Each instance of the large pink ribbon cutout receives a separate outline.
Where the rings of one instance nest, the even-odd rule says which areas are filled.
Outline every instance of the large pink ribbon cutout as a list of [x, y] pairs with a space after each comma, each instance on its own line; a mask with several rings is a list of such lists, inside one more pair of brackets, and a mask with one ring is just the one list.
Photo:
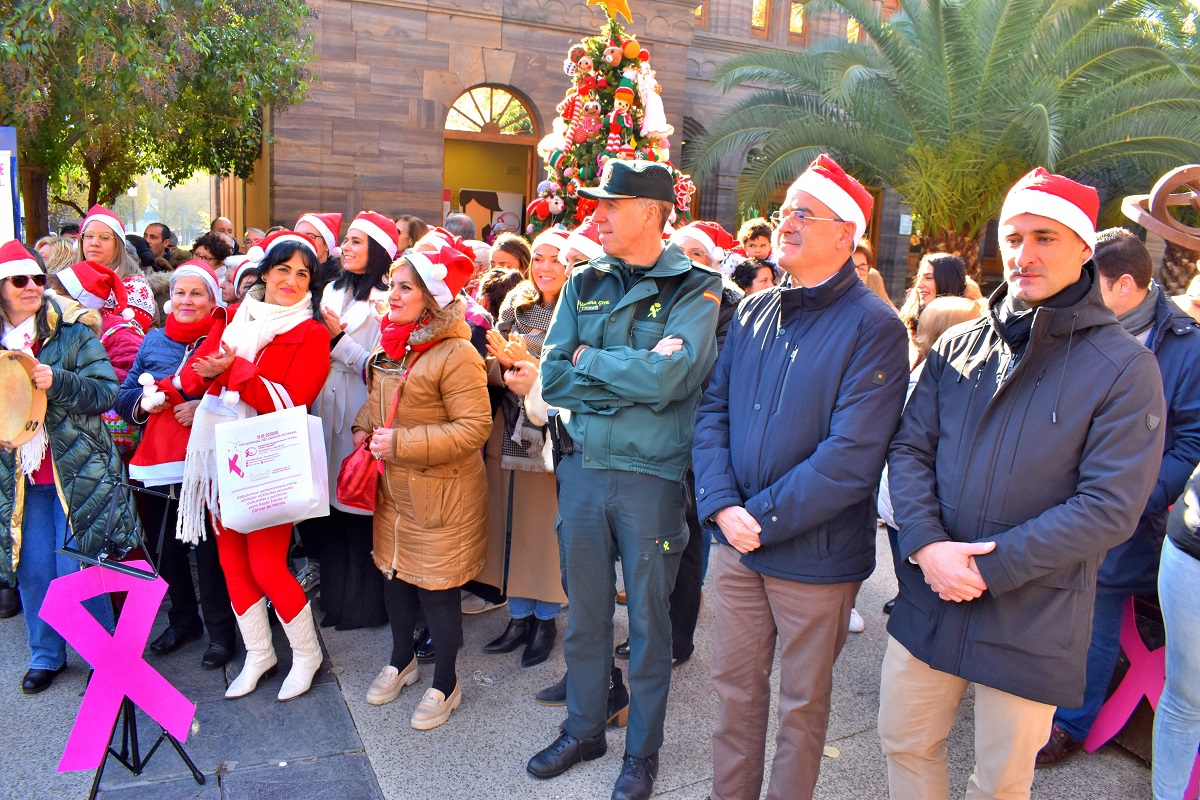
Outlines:
[[[186, 738], [197, 707], [144, 660], [143, 654], [158, 610], [168, 585], [160, 576], [152, 581], [95, 566], [52, 580], [39, 615], [62, 636], [94, 669], [57, 771], [94, 770], [103, 762], [122, 702], [126, 696], [182, 743]], [[81, 603], [103, 593], [128, 591], [114, 635], [110, 634]], [[150, 565], [143, 561], [128, 562], [128, 566], [150, 571]]]

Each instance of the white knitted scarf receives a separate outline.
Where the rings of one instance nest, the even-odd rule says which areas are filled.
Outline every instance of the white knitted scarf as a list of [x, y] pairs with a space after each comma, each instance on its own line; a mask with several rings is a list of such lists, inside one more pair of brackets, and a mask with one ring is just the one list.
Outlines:
[[[223, 389], [218, 404], [211, 395], [206, 395], [196, 410], [186, 452], [176, 535], [178, 540], [194, 545], [206, 537], [204, 518], [206, 509], [219, 517], [215, 447], [215, 428], [218, 423], [256, 415], [256, 411], [241, 400], [238, 392]], [[259, 298], [264, 290], [260, 287], [244, 298], [235, 316], [223, 333], [221, 341], [235, 351], [238, 357], [253, 362], [275, 337], [291, 330], [313, 316], [311, 292], [293, 306], [283, 306], [267, 303]]]
[[[32, 315], [14, 328], [4, 321], [2, 341], [3, 349], [23, 352], [33, 357], [33, 345], [36, 339], [36, 315]], [[19, 447], [19, 459], [21, 470], [28, 478], [32, 478], [43, 462], [48, 446], [48, 437], [44, 423], [38, 427], [33, 438]]]

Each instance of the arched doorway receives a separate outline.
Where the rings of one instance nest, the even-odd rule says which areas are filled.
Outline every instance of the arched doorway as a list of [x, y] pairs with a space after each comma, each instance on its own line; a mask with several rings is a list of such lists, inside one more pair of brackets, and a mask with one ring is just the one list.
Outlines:
[[492, 232], [493, 224], [519, 233], [525, 229], [524, 209], [535, 193], [537, 169], [535, 148], [539, 138], [533, 107], [507, 86], [481, 85], [469, 89], [458, 97], [448, 112], [444, 134], [443, 211], [460, 210], [475, 219], [480, 239]]

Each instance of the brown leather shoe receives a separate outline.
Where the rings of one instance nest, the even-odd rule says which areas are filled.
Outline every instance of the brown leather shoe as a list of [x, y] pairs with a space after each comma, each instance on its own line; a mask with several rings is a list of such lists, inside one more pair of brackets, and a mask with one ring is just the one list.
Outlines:
[[1063, 762], [1081, 750], [1082, 744], [1054, 723], [1048, 743], [1042, 747], [1038, 753], [1035, 762], [1035, 767], [1040, 769], [1055, 766]]

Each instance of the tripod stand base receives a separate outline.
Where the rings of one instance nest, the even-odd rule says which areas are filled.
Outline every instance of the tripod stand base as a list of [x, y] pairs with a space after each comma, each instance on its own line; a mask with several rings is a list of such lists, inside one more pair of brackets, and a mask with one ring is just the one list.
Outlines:
[[[110, 756], [114, 758], [129, 771], [136, 776], [142, 773], [161, 743], [166, 740], [174, 747], [198, 784], [203, 785], [206, 781], [205, 777], [186, 753], [181, 743], [171, 734], [164, 729], [143, 758], [140, 753], [135, 704], [127, 696], [122, 702], [120, 713], [114, 722], [112, 735], [104, 759], [96, 772], [88, 800], [95, 800], [105, 767]], [[119, 753], [112, 744], [119, 723], [123, 728]]]

